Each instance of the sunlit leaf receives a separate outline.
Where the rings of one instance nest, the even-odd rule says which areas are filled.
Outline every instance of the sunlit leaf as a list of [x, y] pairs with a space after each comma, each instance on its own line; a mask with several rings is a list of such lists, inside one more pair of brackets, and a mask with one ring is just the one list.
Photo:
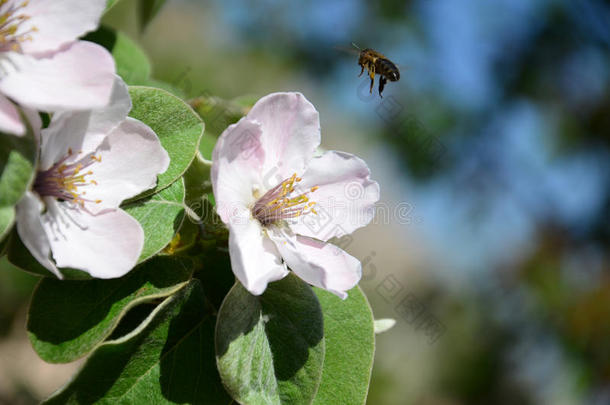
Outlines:
[[314, 403], [315, 405], [338, 404], [353, 405], [364, 404], [366, 400], [373, 362], [375, 344], [373, 316], [366, 298], [358, 286], [349, 291], [347, 300], [342, 300], [333, 294], [318, 288], [313, 288], [322, 306], [324, 320], [325, 342], [326, 346], [322, 379]]
[[120, 1], [118, 0], [107, 0], [105, 12], [107, 12], [115, 5]]
[[183, 180], [181, 179], [172, 184], [171, 186], [152, 196], [145, 199], [139, 200], [124, 207], [125, 211], [134, 217], [141, 224], [145, 234], [145, 241], [143, 249], [138, 262], [143, 261], [151, 257], [163, 249], [172, 239], [180, 227], [184, 219], [184, 204], [185, 192]]
[[252, 404], [309, 404], [314, 397], [322, 374], [324, 350], [323, 321], [319, 303], [311, 288], [297, 277], [292, 275], [270, 284], [262, 296], [254, 296], [238, 283], [230, 290], [219, 311], [216, 329], [216, 354], [219, 371], [224, 384], [235, 399], [241, 403]]
[[180, 99], [164, 90], [149, 87], [137, 86], [131, 86], [129, 90], [133, 105], [130, 116], [143, 122], [153, 129], [160, 139], [163, 146], [167, 151], [171, 160], [168, 170], [159, 176], [157, 187], [143, 195], [150, 194], [163, 189], [183, 175], [197, 153], [199, 142], [204, 130], [204, 124], [195, 112], [185, 103]]
[[36, 155], [37, 150], [33, 134], [30, 130], [25, 136], [18, 137], [13, 135], [0, 133], [0, 242], [8, 234], [15, 220], [15, 212], [14, 207], [32, 182], [34, 174]]

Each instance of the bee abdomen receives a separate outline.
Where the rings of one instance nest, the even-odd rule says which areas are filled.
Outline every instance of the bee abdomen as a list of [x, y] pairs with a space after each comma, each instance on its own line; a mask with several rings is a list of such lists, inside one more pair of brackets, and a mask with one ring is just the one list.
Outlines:
[[386, 76], [388, 80], [393, 81], [398, 81], [400, 78], [400, 74], [398, 68], [390, 60], [386, 59], [380, 59], [378, 62], [379, 68], [380, 68], [378, 73], [380, 73]]

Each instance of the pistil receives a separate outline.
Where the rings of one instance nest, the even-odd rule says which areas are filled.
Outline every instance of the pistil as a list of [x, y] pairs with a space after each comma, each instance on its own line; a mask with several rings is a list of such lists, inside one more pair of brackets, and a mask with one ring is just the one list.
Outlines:
[[99, 184], [94, 180], [86, 178], [93, 175], [93, 170], [83, 171], [93, 164], [101, 161], [101, 157], [93, 155], [89, 155], [78, 161], [73, 163], [65, 163], [73, 154], [70, 148], [67, 155], [48, 169], [43, 171], [38, 172], [33, 188], [41, 197], [51, 196], [64, 201], [69, 201], [84, 207], [84, 202], [100, 203], [102, 200], [92, 200], [84, 198], [86, 191], [82, 189], [91, 185]]
[[309, 195], [317, 190], [317, 185], [304, 192], [295, 192], [297, 183], [303, 180], [293, 173], [293, 175], [265, 193], [262, 197], [257, 200], [252, 209], [252, 214], [264, 227], [280, 221], [294, 218], [311, 213], [318, 214], [314, 208], [316, 203], [310, 200]]

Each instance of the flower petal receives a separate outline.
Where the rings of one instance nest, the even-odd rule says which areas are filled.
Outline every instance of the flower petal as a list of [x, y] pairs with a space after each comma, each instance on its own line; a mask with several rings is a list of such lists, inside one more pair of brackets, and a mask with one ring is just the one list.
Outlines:
[[96, 44], [85, 41], [78, 41], [47, 56], [38, 58], [28, 55], [11, 52], [6, 54], [6, 59], [1, 67], [5, 71], [0, 83], [0, 91], [21, 104], [32, 108], [44, 111], [54, 111], [71, 109], [76, 110], [83, 110], [103, 107], [108, 103], [114, 80], [115, 68], [113, 58], [106, 49]]
[[310, 194], [310, 200], [316, 203], [314, 207], [318, 215], [312, 213], [301, 216], [290, 226], [295, 233], [326, 241], [334, 237], [340, 237], [351, 233], [355, 230], [366, 225], [373, 219], [375, 212], [375, 203], [379, 200], [380, 192], [378, 183], [370, 179], [370, 172], [365, 162], [359, 158], [348, 153], [333, 151], [329, 151], [319, 157], [312, 159], [299, 185], [303, 190], [308, 190], [315, 186], [320, 188]]
[[261, 145], [264, 149], [265, 161], [263, 172], [265, 176], [272, 176], [276, 179], [268, 188], [274, 186], [294, 173], [301, 174], [320, 143], [320, 131], [319, 114], [313, 105], [300, 93], [273, 93], [262, 98], [255, 104], [247, 115], [248, 119], [259, 122], [262, 127]]
[[40, 135], [42, 127], [42, 120], [39, 113], [37, 111], [30, 109], [26, 107], [22, 107], [22, 111], [33, 132], [35, 138], [38, 142], [40, 139]]
[[297, 235], [275, 228], [270, 233], [271, 237], [285, 262], [291, 270], [308, 283], [327, 290], [343, 299], [347, 297], [346, 291], [354, 287], [361, 278], [362, 272], [360, 261], [334, 245], [311, 238]]
[[21, 240], [35, 258], [46, 268], [52, 272], [59, 278], [64, 278], [50, 258], [51, 247], [41, 221], [41, 211], [43, 207], [42, 203], [33, 193], [28, 191], [24, 195], [16, 207], [16, 212], [17, 220], [16, 227]]
[[103, 108], [87, 111], [75, 111], [58, 112], [54, 114], [49, 127], [42, 131], [41, 161], [40, 166], [44, 171], [56, 162], [65, 157], [70, 149], [74, 152], [73, 156], [65, 162], [69, 163], [78, 160], [86, 154], [93, 152], [101, 143], [109, 133], [125, 119], [132, 106], [126, 84], [116, 75], [109, 104]]
[[288, 273], [273, 242], [266, 235], [258, 222], [250, 218], [249, 210], [242, 210], [238, 215], [234, 216], [232, 221], [229, 225], [229, 249], [232, 269], [236, 277], [248, 291], [255, 295], [261, 295], [266, 288], [268, 283], [285, 277]]
[[222, 220], [227, 223], [235, 209], [247, 207], [254, 202], [253, 190], [262, 187], [262, 167], [264, 160], [264, 154], [260, 141], [262, 133], [260, 124], [243, 117], [239, 122], [230, 126], [221, 134], [214, 149], [211, 176], [217, 211]]
[[76, 207], [71, 207], [66, 203], [59, 203], [53, 199], [46, 197], [47, 213], [43, 215], [43, 225], [48, 236], [53, 256], [58, 267], [66, 267], [78, 269], [88, 272], [91, 276], [99, 278], [113, 278], [120, 277], [125, 274], [135, 266], [142, 250], [144, 241], [144, 233], [139, 223], [127, 213], [120, 209], [114, 210], [95, 216], [87, 213]]
[[19, 113], [17, 109], [12, 102], [5, 97], [0, 94], [0, 131], [20, 136], [24, 135], [26, 131], [26, 128], [24, 124], [21, 120]]
[[86, 205], [94, 215], [102, 210], [118, 208], [121, 202], [155, 186], [157, 181], [157, 175], [166, 171], [170, 162], [169, 155], [162, 146], [158, 137], [147, 125], [135, 119], [128, 117], [106, 137], [104, 141], [97, 149], [96, 153], [101, 159], [100, 163], [96, 162], [89, 167], [93, 173], [91, 179], [95, 180], [96, 185], [87, 186], [86, 198], [92, 200], [102, 200], [99, 204], [91, 203]]
[[[61, 46], [75, 40], [84, 34], [97, 28], [101, 16], [106, 6], [106, 0], [64, 0], [60, 1], [54, 0], [30, 0], [20, 14], [26, 15], [30, 18], [22, 23], [17, 34], [28, 32], [35, 28], [35, 31], [30, 33], [32, 40], [20, 43], [23, 52], [28, 53], [50, 51], [56, 50]], [[13, 3], [24, 3], [20, 0], [17, 0]]]

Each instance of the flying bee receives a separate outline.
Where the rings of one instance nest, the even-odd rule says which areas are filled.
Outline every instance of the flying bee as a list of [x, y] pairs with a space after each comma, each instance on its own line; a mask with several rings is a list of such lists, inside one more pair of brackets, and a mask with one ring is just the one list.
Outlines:
[[375, 76], [377, 73], [380, 77], [379, 84], [379, 94], [381, 98], [383, 90], [387, 81], [398, 81], [400, 78], [400, 73], [398, 67], [391, 61], [382, 54], [370, 48], [361, 49], [353, 43], [352, 44], [359, 52], [358, 64], [361, 68], [360, 77], [366, 68], [371, 80], [370, 87], [370, 92], [371, 94], [374, 84]]

